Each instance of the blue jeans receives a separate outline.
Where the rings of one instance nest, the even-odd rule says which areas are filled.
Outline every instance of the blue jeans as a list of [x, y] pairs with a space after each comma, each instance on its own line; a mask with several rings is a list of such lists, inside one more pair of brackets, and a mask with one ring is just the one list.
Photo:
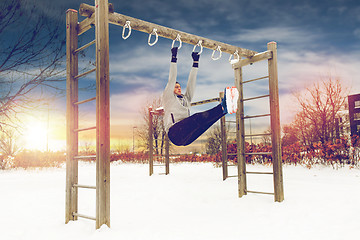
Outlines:
[[192, 143], [225, 114], [222, 109], [222, 105], [220, 104], [215, 107], [209, 110], [202, 112], [197, 113], [176, 123], [169, 129], [168, 134], [170, 141], [174, 144], [178, 146], [184, 146], [188, 145]]

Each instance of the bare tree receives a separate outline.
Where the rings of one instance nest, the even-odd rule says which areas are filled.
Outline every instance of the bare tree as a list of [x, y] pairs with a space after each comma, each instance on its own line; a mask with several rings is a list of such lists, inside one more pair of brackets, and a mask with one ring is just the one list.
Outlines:
[[296, 116], [294, 121], [291, 126], [297, 130], [298, 134], [298, 139], [305, 144], [308, 144], [319, 141], [323, 143], [334, 140], [337, 135], [337, 131], [339, 122], [336, 120], [339, 116], [339, 112], [345, 107], [345, 102], [347, 94], [339, 78], [334, 79], [330, 76], [328, 79], [320, 81], [309, 88], [306, 88], [305, 94], [296, 94], [296, 98], [300, 106], [300, 110]]
[[[207, 154], [214, 155], [215, 155], [221, 151], [222, 141], [221, 127], [219, 124], [215, 124], [208, 132], [207, 134], [207, 138], [205, 146], [205, 150]], [[227, 139], [226, 140], [226, 146], [228, 143], [228, 136], [230, 129], [230, 125], [229, 123], [225, 125], [225, 134]]]
[[20, 149], [19, 145], [17, 145], [17, 137], [14, 129], [10, 128], [3, 128], [3, 129], [0, 133], [0, 151], [1, 155], [6, 156], [12, 156], [16, 154]]
[[65, 38], [60, 34], [64, 31], [59, 23], [54, 20], [48, 18], [35, 7], [35, 2], [28, 0], [6, 0], [0, 2], [0, 99], [0, 127], [8, 124], [11, 120], [14, 114], [29, 107], [34, 103], [38, 103], [41, 98], [41, 94], [37, 94], [37, 99], [29, 95], [33, 91], [40, 86], [48, 88], [57, 89], [56, 82], [64, 80], [65, 72], [63, 66], [59, 69], [60, 61], [64, 55]]

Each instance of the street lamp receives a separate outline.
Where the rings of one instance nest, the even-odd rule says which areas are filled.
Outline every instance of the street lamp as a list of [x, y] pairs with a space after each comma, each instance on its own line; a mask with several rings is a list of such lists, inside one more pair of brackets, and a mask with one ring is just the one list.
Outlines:
[[135, 147], [134, 142], [134, 129], [138, 127], [137, 126], [133, 126], [133, 154], [134, 152], [134, 145]]

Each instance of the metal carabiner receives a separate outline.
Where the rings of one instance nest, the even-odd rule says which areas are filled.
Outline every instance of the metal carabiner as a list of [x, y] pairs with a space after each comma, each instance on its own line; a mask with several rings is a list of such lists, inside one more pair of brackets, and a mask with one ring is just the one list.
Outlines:
[[[157, 30], [155, 27], [152, 32], [149, 34], [148, 41], [149, 46], [152, 46], [156, 44], [158, 40], [158, 37]], [[154, 33], [155, 35], [155, 40], [152, 44], [151, 41], [151, 37]]]
[[[239, 53], [238, 55], [238, 50], [236, 50], [233, 55], [232, 53], [229, 58], [229, 62], [232, 64], [239, 62], [240, 58]], [[234, 56], [234, 57], [233, 61], [232, 58], [231, 60], [232, 56]], [[236, 60], [235, 58], [236, 55]]]
[[[219, 60], [220, 59], [222, 55], [221, 46], [218, 46], [216, 50], [213, 50], [213, 52], [211, 58], [214, 60]], [[219, 57], [215, 58], [214, 55], [216, 51], [219, 51], [219, 55], [220, 53]]]
[[199, 40], [199, 41], [195, 46], [194, 44], [193, 52], [195, 52], [196, 46], [199, 46], [200, 48], [200, 52], [197, 54], [200, 55], [201, 54], [203, 50], [202, 41], [203, 40]]
[[176, 41], [179, 41], [179, 44], [178, 51], [182, 46], [181, 36], [178, 34], [176, 38], [177, 39], [174, 39], [172, 43], [172, 47], [170, 48], [173, 48]]
[[[130, 21], [126, 21], [125, 25], [123, 26], [122, 37], [125, 41], [131, 34], [131, 30]], [[125, 29], [128, 28], [129, 30], [128, 34], [126, 35], [128, 36], [124, 36], [125, 34]]]

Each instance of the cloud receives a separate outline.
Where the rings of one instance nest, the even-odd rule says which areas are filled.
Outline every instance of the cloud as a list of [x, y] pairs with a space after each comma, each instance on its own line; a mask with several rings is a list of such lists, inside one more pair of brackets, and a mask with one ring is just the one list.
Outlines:
[[254, 43], [274, 41], [281, 42], [282, 44], [293, 45], [298, 45], [303, 46], [307, 44], [317, 42], [322, 37], [318, 34], [296, 27], [285, 27], [279, 26], [281, 27], [268, 27], [252, 29], [248, 29], [242, 30], [237, 34], [229, 38], [233, 41], [244, 42], [256, 42]]

